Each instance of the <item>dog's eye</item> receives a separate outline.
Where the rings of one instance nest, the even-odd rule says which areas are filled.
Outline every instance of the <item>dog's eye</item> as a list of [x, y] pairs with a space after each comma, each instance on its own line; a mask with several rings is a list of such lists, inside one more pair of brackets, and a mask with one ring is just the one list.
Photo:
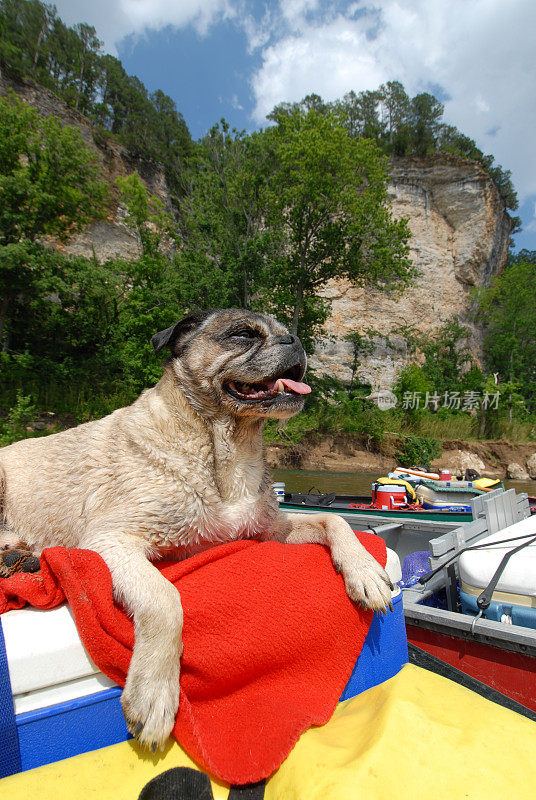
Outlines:
[[249, 328], [245, 328], [234, 332], [229, 335], [233, 338], [253, 339], [262, 338], [262, 334], [257, 330]]

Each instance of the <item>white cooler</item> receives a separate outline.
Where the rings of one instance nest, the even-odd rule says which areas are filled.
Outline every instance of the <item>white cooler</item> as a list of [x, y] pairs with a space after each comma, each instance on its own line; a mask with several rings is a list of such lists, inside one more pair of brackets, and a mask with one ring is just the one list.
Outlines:
[[[492, 601], [485, 613], [486, 618], [536, 629], [536, 542], [524, 548], [509, 559], [492, 596]], [[536, 536], [536, 517], [533, 516], [478, 540], [476, 544], [489, 544], [490, 547], [463, 553], [459, 559], [460, 596], [463, 612], [476, 615], [479, 610], [476, 602], [477, 598], [490, 582], [504, 556], [510, 551], [523, 543], [522, 539], [499, 545], [492, 545], [496, 541], [528, 535]]]

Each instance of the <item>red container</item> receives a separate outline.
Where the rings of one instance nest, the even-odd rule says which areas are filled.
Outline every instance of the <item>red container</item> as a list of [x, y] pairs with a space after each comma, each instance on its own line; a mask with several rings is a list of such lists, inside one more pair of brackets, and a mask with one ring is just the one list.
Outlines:
[[444, 481], [448, 481], [451, 480], [451, 472], [448, 470], [441, 470], [440, 475], [440, 480]]
[[374, 484], [372, 500], [376, 508], [384, 510], [392, 510], [404, 505], [407, 503], [406, 490], [403, 485], [391, 484], [384, 485], [382, 484]]

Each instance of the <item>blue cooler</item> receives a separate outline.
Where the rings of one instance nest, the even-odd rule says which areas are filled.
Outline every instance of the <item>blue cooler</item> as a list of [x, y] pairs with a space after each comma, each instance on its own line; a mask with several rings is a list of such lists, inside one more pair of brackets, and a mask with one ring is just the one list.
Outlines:
[[[124, 741], [130, 737], [122, 714], [120, 702], [121, 689], [98, 670], [81, 644], [71, 612], [67, 604], [58, 608], [44, 611], [29, 608], [8, 612], [0, 617], [0, 778], [15, 773]], [[375, 614], [363, 648], [340, 700], [345, 700], [394, 676], [408, 660], [408, 653], [401, 591], [397, 586], [393, 594], [394, 613]], [[387, 571], [395, 585], [401, 578], [400, 562], [394, 551], [388, 551]]]

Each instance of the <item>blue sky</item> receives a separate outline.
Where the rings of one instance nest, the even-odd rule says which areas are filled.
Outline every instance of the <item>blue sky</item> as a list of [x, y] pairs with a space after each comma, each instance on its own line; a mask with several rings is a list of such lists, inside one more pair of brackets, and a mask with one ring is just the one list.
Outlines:
[[331, 101], [350, 90], [373, 89], [388, 80], [401, 80], [410, 95], [422, 90], [431, 91], [445, 103], [445, 119], [476, 140], [483, 152], [494, 154], [497, 163], [510, 170], [519, 196], [524, 232], [516, 237], [516, 248], [536, 249], [536, 159], [534, 155], [534, 132], [536, 128], [536, 63], [534, 41], [536, 26], [536, 3], [532, 0], [351, 0], [340, 2], [321, 0], [161, 0], [55, 0], [60, 15], [69, 25], [83, 20], [95, 26], [106, 50], [119, 56], [128, 72], [137, 75], [150, 90], [160, 88], [175, 100], [195, 139], [223, 116], [236, 128], [251, 130], [264, 124], [266, 114], [277, 102], [298, 100], [312, 91]]
[[192, 26], [179, 32], [170, 28], [157, 32], [151, 31], [142, 38], [131, 36], [118, 45], [118, 55], [128, 73], [140, 76], [149, 91], [161, 89], [173, 98], [187, 123], [193, 138], [198, 138], [223, 116], [235, 127], [249, 130], [257, 126], [251, 117], [253, 96], [249, 82], [249, 77], [259, 59], [257, 54], [248, 53], [246, 33], [230, 21], [223, 21], [220, 25], [213, 28], [207, 36], [201, 36]]

